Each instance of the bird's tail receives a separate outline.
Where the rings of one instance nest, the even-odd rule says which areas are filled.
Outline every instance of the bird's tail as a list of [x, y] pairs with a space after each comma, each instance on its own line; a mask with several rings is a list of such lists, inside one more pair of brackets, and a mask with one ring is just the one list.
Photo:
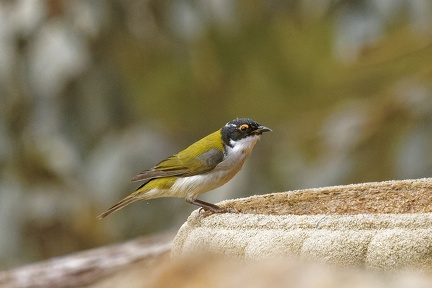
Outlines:
[[151, 179], [145, 182], [140, 186], [130, 195], [126, 197], [110, 208], [106, 211], [99, 215], [97, 218], [101, 219], [109, 215], [114, 212], [115, 212], [132, 203], [139, 200], [146, 200], [161, 197], [171, 196], [169, 194], [163, 193], [168, 191], [173, 184], [177, 178], [171, 177], [168, 178]]
[[134, 202], [142, 199], [142, 197], [137, 197], [137, 194], [133, 194], [126, 197], [110, 208], [96, 217], [99, 219], [101, 219], [111, 214]]

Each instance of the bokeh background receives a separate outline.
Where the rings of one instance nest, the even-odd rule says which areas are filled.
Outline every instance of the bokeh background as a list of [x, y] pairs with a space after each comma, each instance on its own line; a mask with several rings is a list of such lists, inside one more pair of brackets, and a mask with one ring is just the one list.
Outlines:
[[204, 195], [202, 199], [215, 202], [226, 199], [303, 188], [383, 180], [428, 177], [432, 172], [432, 2], [425, 0], [355, 0], [351, 1], [277, 0], [248, 1], [238, 0], [131, 0], [125, 1], [79, 0], [2, 0], [0, 8], [0, 270], [52, 257], [171, 229], [176, 231], [194, 208], [180, 199], [158, 199], [134, 204], [101, 221], [96, 220], [97, 215], [134, 190], [138, 184], [129, 182], [131, 177], [215, 130], [235, 117], [251, 117], [275, 132], [265, 134], [242, 171], [232, 182], [217, 190]]

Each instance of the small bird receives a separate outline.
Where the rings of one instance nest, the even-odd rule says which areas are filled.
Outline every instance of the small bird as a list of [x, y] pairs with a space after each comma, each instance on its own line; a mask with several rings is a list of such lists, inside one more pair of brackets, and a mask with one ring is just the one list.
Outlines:
[[221, 213], [228, 212], [216, 205], [197, 199], [199, 195], [224, 185], [240, 171], [245, 161], [263, 132], [273, 131], [269, 128], [261, 125], [249, 118], [238, 118], [229, 122], [222, 128], [194, 143], [182, 151], [165, 159], [150, 169], [144, 171], [133, 177], [131, 181], [145, 181], [134, 192], [97, 217], [101, 219], [135, 201], [164, 197], [174, 197], [185, 198], [186, 202], [199, 206], [205, 211], [211, 213]]

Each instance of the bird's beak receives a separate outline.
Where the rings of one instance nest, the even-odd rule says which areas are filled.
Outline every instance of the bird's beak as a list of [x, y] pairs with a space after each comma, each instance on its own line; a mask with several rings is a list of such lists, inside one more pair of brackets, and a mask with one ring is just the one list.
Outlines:
[[271, 129], [265, 126], [260, 125], [257, 129], [252, 132], [252, 134], [255, 134], [260, 135], [264, 132], [272, 131]]

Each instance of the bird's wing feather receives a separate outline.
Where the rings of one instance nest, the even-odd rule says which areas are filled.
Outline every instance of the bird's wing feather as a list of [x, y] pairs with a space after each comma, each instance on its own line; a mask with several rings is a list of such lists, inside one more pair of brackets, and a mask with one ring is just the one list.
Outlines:
[[[133, 177], [132, 181], [136, 181], [177, 176], [190, 176], [205, 173], [215, 168], [224, 158], [224, 150], [220, 140], [220, 132], [217, 131], [196, 142], [181, 152], [167, 158], [159, 163], [151, 169], [142, 172], [134, 177]], [[197, 155], [195, 151], [200, 151], [203, 146], [207, 148], [205, 152]]]
[[140, 173], [132, 178], [131, 181], [135, 182], [136, 181], [146, 180], [160, 178], [175, 176], [178, 176], [183, 174], [187, 172], [187, 169], [179, 169], [170, 171], [158, 170], [154, 168], [153, 169], [147, 170]]
[[190, 176], [205, 173], [215, 168], [217, 164], [223, 160], [224, 154], [223, 152], [217, 149], [212, 149], [204, 153], [193, 159], [183, 158], [174, 155], [161, 162], [153, 168], [149, 170], [144, 171], [132, 178], [132, 181], [138, 181], [158, 178], [162, 178], [176, 176]]

